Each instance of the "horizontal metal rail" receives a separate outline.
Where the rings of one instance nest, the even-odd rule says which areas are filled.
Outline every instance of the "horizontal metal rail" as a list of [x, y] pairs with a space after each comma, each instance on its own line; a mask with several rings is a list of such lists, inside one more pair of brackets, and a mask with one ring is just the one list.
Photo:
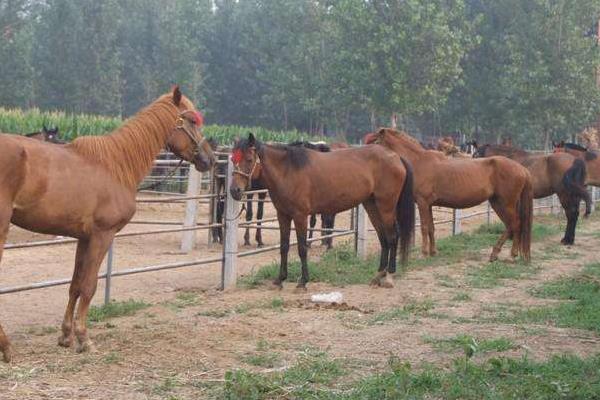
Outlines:
[[[252, 250], [237, 253], [237, 257], [245, 257], [253, 255], [271, 251], [276, 250], [280, 248], [280, 244], [276, 244], [278, 245], [267, 246]], [[307, 243], [311, 243], [317, 241], [328, 238], [332, 238], [351, 235], [355, 234], [355, 230], [348, 231], [326, 235], [321, 236], [310, 239], [307, 240]], [[295, 240], [290, 241], [290, 246], [298, 245], [296, 240]]]
[[[180, 268], [189, 266], [209, 264], [222, 261], [222, 256], [216, 256], [211, 258], [188, 261], [155, 265], [151, 266], [136, 268], [114, 271], [111, 273], [111, 277], [131, 275], [141, 273]], [[61, 279], [35, 283], [31, 284], [2, 288], [0, 288], [0, 295], [5, 294], [32, 290], [57, 286], [66, 285], [71, 283], [71, 279], [65, 278], [66, 279]], [[107, 275], [103, 273], [98, 276], [98, 279], [105, 279]]]

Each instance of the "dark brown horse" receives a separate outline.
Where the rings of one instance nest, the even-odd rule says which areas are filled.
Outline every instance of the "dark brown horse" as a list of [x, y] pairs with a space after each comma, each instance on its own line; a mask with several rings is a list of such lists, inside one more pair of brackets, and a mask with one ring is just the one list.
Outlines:
[[307, 265], [307, 218], [311, 213], [332, 214], [347, 210], [359, 204], [363, 204], [376, 231], [382, 247], [379, 270], [371, 284], [387, 287], [393, 286], [393, 275], [396, 269], [396, 255], [399, 235], [401, 258], [403, 263], [407, 261], [411, 233], [414, 226], [414, 209], [412, 191], [412, 172], [410, 166], [398, 156], [381, 146], [370, 146], [323, 153], [296, 146], [263, 144], [249, 134], [248, 139], [237, 141], [232, 153], [232, 160], [235, 166], [234, 175], [230, 189], [232, 196], [238, 201], [261, 165], [259, 177], [267, 188], [277, 212], [280, 230], [281, 248], [281, 261], [279, 277], [273, 282], [280, 287], [287, 278], [287, 262], [291, 224], [292, 219], [295, 225], [302, 270], [298, 288], [305, 288], [309, 279]]
[[568, 153], [584, 161], [586, 166], [587, 171], [585, 184], [600, 187], [600, 152], [594, 150], [590, 150], [580, 145], [573, 143], [566, 143], [562, 141], [559, 143], [553, 143], [555, 153]]
[[[72, 345], [74, 332], [78, 342], [77, 351], [88, 351], [92, 345], [87, 333], [86, 320], [90, 302], [95, 293], [100, 265], [115, 234], [125, 226], [134, 214], [136, 207], [135, 199], [137, 186], [151, 169], [156, 156], [166, 145], [179, 156], [193, 163], [200, 170], [207, 170], [214, 162], [214, 157], [200, 130], [201, 117], [189, 100], [175, 87], [172, 93], [164, 95], [130, 119], [110, 135], [79, 137], [70, 144], [59, 146], [17, 135], [0, 135], [0, 231], [0, 254], [4, 245], [10, 223], [35, 232], [73, 237], [78, 239], [73, 276], [59, 344], [68, 347]], [[0, 348], [6, 362], [11, 359], [10, 342], [0, 326]], [[74, 322], [74, 313], [77, 305], [77, 313]]]
[[474, 157], [504, 156], [520, 163], [529, 170], [533, 180], [533, 192], [534, 198], [543, 198], [556, 193], [567, 217], [567, 226], [561, 243], [570, 245], [574, 243], [576, 227], [579, 215], [579, 205], [582, 200], [586, 202], [586, 211], [585, 216], [587, 217], [591, 211], [591, 197], [585, 188], [586, 166], [584, 162], [569, 154], [535, 154], [511, 146], [487, 144], [477, 148]]
[[64, 144], [67, 142], [60, 139], [59, 134], [59, 130], [57, 127], [48, 129], [44, 124], [41, 131], [26, 134], [25, 136], [31, 138], [56, 144]]
[[376, 133], [368, 134], [365, 138], [365, 143], [378, 143], [390, 149], [410, 161], [414, 169], [415, 181], [415, 197], [421, 218], [422, 248], [423, 254], [436, 254], [432, 205], [453, 208], [466, 208], [475, 206], [488, 200], [506, 227], [506, 231], [501, 235], [490, 256], [490, 261], [495, 261], [507, 237], [513, 237], [511, 254], [514, 258], [520, 253], [525, 260], [529, 262], [533, 207], [533, 196], [531, 176], [527, 170], [516, 162], [503, 157], [494, 157], [480, 160], [466, 159], [450, 159], [438, 151], [426, 150], [413, 138], [406, 133], [383, 127]]

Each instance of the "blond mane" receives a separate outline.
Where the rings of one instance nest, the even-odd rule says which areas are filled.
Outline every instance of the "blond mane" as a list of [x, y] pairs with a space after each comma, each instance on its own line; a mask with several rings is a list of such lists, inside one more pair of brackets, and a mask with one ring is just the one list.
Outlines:
[[[120, 127], [110, 134], [105, 136], [86, 136], [75, 139], [71, 144], [71, 148], [82, 156], [101, 164], [117, 181], [134, 190], [151, 169], [156, 156], [165, 145], [169, 134], [173, 129], [179, 112], [172, 99], [172, 94], [166, 94], [161, 97], [129, 119]], [[182, 96], [182, 104], [187, 109], [194, 109], [192, 103], [186, 98]]]

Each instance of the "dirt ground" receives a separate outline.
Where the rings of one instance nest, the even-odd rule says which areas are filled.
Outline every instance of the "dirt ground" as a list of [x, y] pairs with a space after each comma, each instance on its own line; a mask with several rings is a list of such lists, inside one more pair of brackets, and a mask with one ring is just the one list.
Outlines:
[[[594, 218], [580, 226], [577, 246], [561, 249], [552, 258], [544, 259], [549, 243], [558, 243], [560, 236], [554, 236], [534, 245], [533, 258], [543, 258], [536, 272], [521, 279], [507, 280], [497, 287], [486, 289], [471, 288], [464, 283], [468, 268], [485, 263], [489, 250], [482, 251], [481, 259], [440, 266], [427, 266], [410, 270], [398, 278], [395, 289], [371, 289], [365, 284], [340, 288], [312, 282], [307, 293], [296, 293], [291, 282], [281, 292], [267, 287], [223, 292], [216, 290], [220, 279], [219, 264], [114, 278], [112, 298], [143, 300], [153, 305], [130, 316], [94, 324], [90, 331], [98, 352], [81, 355], [57, 346], [58, 329], [67, 298], [66, 286], [0, 296], [0, 318], [15, 347], [15, 361], [10, 365], [0, 365], [0, 399], [125, 399], [210, 398], [213, 386], [222, 384], [226, 370], [238, 368], [262, 371], [274, 368], [256, 367], [244, 361], [249, 356], [265, 350], [277, 354], [277, 368], [287, 368], [308, 347], [326, 351], [330, 356], [355, 365], [353, 378], [382, 370], [391, 354], [417, 365], [426, 361], [448, 366], [455, 354], [437, 351], [424, 337], [448, 337], [463, 333], [480, 338], [507, 337], [517, 346], [502, 355], [545, 358], [554, 353], [594, 354], [600, 352], [600, 338], [590, 332], [552, 327], [478, 322], [477, 318], [491, 310], [550, 302], [530, 296], [528, 290], [541, 282], [576, 273], [587, 263], [598, 260], [600, 219]], [[73, 244], [46, 248], [6, 250], [0, 271], [2, 287], [70, 276], [74, 254]], [[221, 253], [220, 245], [207, 245], [206, 232], [197, 237], [198, 248], [186, 256], [179, 252], [180, 233], [118, 239], [115, 249], [116, 269], [207, 257]], [[134, 219], [181, 220], [183, 205], [143, 205]], [[373, 316], [410, 304], [424, 303], [432, 304], [433, 312], [405, 319], [374, 321]], [[308, 301], [310, 294], [340, 290], [348, 307], [343, 308], [316, 307]], [[261, 265], [278, 261], [277, 251], [241, 259], [239, 274], [245, 274]], [[8, 242], [38, 240], [42, 237], [12, 228]], [[484, 216], [463, 222], [463, 229], [469, 230], [485, 221]], [[278, 231], [264, 231], [266, 245], [277, 243]], [[350, 217], [346, 214], [338, 219], [337, 227], [348, 227]], [[438, 237], [449, 234], [450, 225], [438, 226]], [[127, 226], [127, 231], [159, 228], [155, 226]], [[321, 246], [313, 246], [310, 256], [316, 259], [322, 251]], [[101, 305], [103, 286], [101, 282], [95, 302]], [[375, 253], [377, 247], [372, 233], [368, 247]], [[437, 212], [437, 219], [450, 219], [450, 214]], [[469, 300], [459, 302], [457, 295], [468, 293]], [[269, 208], [266, 216], [274, 215]]]

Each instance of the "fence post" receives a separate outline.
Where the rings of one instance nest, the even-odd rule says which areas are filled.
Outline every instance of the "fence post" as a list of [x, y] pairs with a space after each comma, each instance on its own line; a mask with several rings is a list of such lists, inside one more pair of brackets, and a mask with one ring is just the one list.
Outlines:
[[456, 235], [461, 233], [461, 210], [459, 209], [453, 209], [452, 228], [452, 235]]
[[[209, 224], [211, 225], [216, 222], [216, 210], [218, 198], [212, 196], [209, 200]], [[212, 168], [209, 173], [210, 180], [209, 185], [209, 193], [214, 196], [216, 189], [216, 181], [215, 177], [216, 173], [216, 168]], [[215, 228], [211, 228], [206, 231], [208, 232], [207, 237], [207, 244], [209, 247], [212, 243], [213, 229]]]
[[356, 228], [355, 236], [356, 250], [356, 254], [359, 259], [365, 260], [367, 256], [366, 247], [367, 235], [366, 212], [363, 205], [359, 204], [357, 207]]
[[111, 288], [112, 273], [113, 265], [113, 252], [114, 240], [110, 245], [108, 250], [106, 270], [105, 287], [105, 292], [104, 303], [105, 305], [109, 304], [110, 300]]
[[594, 212], [595, 210], [596, 195], [597, 189], [595, 186], [592, 186], [591, 189], [591, 200], [592, 198], [591, 207], [591, 211]]
[[489, 201], [487, 203], [487, 212], [486, 216], [487, 220], [487, 224], [489, 225], [491, 221], [491, 205]]
[[238, 249], [237, 237], [239, 210], [239, 202], [234, 199], [231, 195], [229, 188], [232, 178], [233, 164], [230, 158], [228, 158], [225, 186], [226, 197], [225, 204], [224, 233], [222, 272], [221, 289], [224, 290], [235, 287], [237, 278], [236, 264]]
[[[189, 200], [186, 200], [186, 206], [185, 217], [183, 225], [184, 228], [195, 227], [197, 222], [198, 208], [198, 199], [193, 199]], [[199, 193], [201, 181], [201, 174], [192, 166], [190, 166], [188, 178], [187, 196], [197, 196]], [[193, 230], [183, 232], [181, 246], [181, 252], [188, 253], [195, 247], [196, 231]]]
[[555, 214], [556, 200], [556, 194], [553, 194], [551, 197], [551, 214], [553, 215]]

